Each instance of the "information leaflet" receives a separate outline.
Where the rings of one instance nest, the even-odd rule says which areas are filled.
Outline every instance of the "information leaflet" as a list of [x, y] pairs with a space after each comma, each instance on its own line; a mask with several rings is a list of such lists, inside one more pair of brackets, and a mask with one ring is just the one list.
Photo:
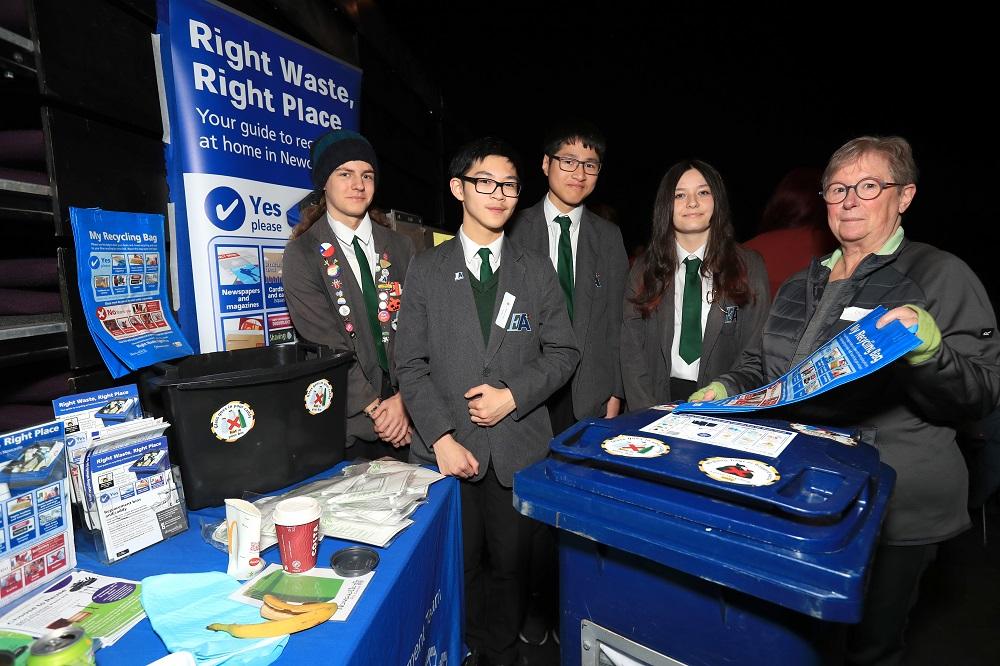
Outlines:
[[71, 480], [71, 490], [73, 503], [79, 502], [82, 495], [77, 463], [88, 448], [100, 439], [102, 432], [110, 426], [141, 418], [142, 412], [136, 384], [109, 388], [87, 393], [69, 395], [52, 400], [55, 418], [65, 424], [66, 459]]
[[0, 608], [30, 593], [73, 568], [76, 562], [67, 484], [63, 423], [55, 421], [3, 434], [0, 438], [0, 552]]
[[0, 617], [0, 626], [24, 631], [39, 636], [54, 630], [75, 624], [84, 629], [90, 637], [100, 640], [101, 647], [108, 647], [116, 642], [130, 629], [145, 617], [140, 599], [141, 585], [134, 581], [111, 577], [80, 570], [75, 570], [30, 599]]
[[101, 356], [113, 377], [117, 378], [140, 368], [194, 353], [178, 328], [168, 308], [163, 268], [165, 253], [163, 217], [159, 215], [115, 212], [70, 207], [70, 217], [75, 241], [79, 291], [88, 328]]
[[187, 515], [171, 470], [166, 437], [161, 437], [137, 442], [102, 444], [89, 450], [84, 458], [83, 475], [88, 497], [96, 510], [103, 550], [102, 558], [110, 563], [186, 530], [188, 526]]
[[893, 362], [919, 345], [921, 340], [898, 321], [893, 321], [879, 330], [875, 324], [888, 310], [880, 306], [830, 340], [783, 376], [766, 386], [741, 394], [716, 401], [681, 403], [673, 412], [722, 413], [745, 412], [784, 406], [810, 398], [877, 371]]

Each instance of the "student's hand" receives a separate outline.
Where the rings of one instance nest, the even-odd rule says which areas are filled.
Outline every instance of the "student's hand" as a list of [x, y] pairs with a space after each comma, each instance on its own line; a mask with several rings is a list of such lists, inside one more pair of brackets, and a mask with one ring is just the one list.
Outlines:
[[407, 427], [405, 434], [397, 441], [383, 440], [388, 442], [396, 449], [404, 447], [410, 445], [412, 440], [413, 432], [412, 427]]
[[433, 449], [439, 470], [442, 474], [464, 479], [469, 479], [478, 475], [479, 464], [475, 457], [449, 433], [443, 436], [433, 444]]
[[621, 399], [611, 395], [607, 403], [606, 413], [604, 418], [608, 419], [617, 417], [621, 413], [622, 403]]
[[392, 444], [396, 448], [410, 443], [409, 431], [411, 424], [400, 394], [396, 394], [382, 401], [373, 413], [372, 419], [375, 432], [381, 439]]
[[516, 407], [512, 393], [509, 388], [495, 388], [484, 383], [468, 390], [464, 396], [468, 401], [470, 417], [472, 422], [478, 425], [488, 427], [495, 425], [513, 411]]

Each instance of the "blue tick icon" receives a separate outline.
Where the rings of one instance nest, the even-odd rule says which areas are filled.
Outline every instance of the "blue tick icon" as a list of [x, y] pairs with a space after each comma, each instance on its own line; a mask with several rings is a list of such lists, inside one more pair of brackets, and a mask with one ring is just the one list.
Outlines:
[[204, 206], [204, 211], [209, 221], [218, 228], [228, 231], [235, 231], [243, 225], [246, 217], [246, 208], [242, 197], [235, 189], [225, 186], [215, 188], [209, 192], [205, 199]]

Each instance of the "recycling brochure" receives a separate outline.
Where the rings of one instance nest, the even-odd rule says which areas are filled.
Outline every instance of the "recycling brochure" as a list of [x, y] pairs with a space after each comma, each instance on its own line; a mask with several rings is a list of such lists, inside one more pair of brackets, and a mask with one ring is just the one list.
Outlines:
[[143, 417], [137, 387], [133, 384], [109, 388], [97, 391], [60, 397], [52, 401], [55, 418], [64, 423], [67, 453], [66, 457], [69, 468], [71, 484], [71, 498], [74, 503], [79, 503], [82, 488], [76, 466], [83, 454], [100, 439], [107, 428]]
[[84, 629], [91, 638], [99, 639], [101, 648], [112, 645], [146, 616], [140, 602], [141, 585], [135, 581], [106, 576], [77, 569], [62, 577], [38, 594], [0, 616], [0, 627], [20, 631], [36, 636], [75, 624]]
[[186, 530], [188, 526], [187, 515], [179, 485], [171, 469], [166, 437], [129, 437], [118, 442], [106, 442], [89, 449], [83, 457], [81, 472], [87, 509], [99, 530], [98, 554], [104, 561], [111, 563]]
[[0, 607], [4, 607], [43, 586], [72, 569], [76, 562], [66, 474], [64, 431], [63, 423], [55, 421], [4, 434], [0, 438], [0, 558]]
[[763, 387], [734, 396], [709, 402], [692, 402], [679, 404], [673, 412], [722, 413], [746, 412], [783, 406], [811, 398], [882, 369], [919, 345], [921, 339], [895, 319], [879, 330], [875, 324], [888, 311], [880, 305], [841, 332], [781, 377]]
[[112, 376], [116, 378], [152, 364], [192, 354], [193, 350], [179, 329], [168, 307], [165, 262], [164, 221], [161, 215], [117, 212], [70, 207], [70, 219], [75, 241], [79, 291], [87, 324], [99, 352]]

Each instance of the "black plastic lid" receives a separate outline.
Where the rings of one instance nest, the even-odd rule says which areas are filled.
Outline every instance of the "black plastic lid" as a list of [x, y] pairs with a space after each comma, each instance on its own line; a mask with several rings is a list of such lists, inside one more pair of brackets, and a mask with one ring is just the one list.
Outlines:
[[331, 566], [338, 575], [346, 577], [353, 577], [362, 576], [374, 570], [379, 562], [379, 555], [373, 549], [361, 546], [354, 546], [341, 549], [333, 554], [331, 558]]

